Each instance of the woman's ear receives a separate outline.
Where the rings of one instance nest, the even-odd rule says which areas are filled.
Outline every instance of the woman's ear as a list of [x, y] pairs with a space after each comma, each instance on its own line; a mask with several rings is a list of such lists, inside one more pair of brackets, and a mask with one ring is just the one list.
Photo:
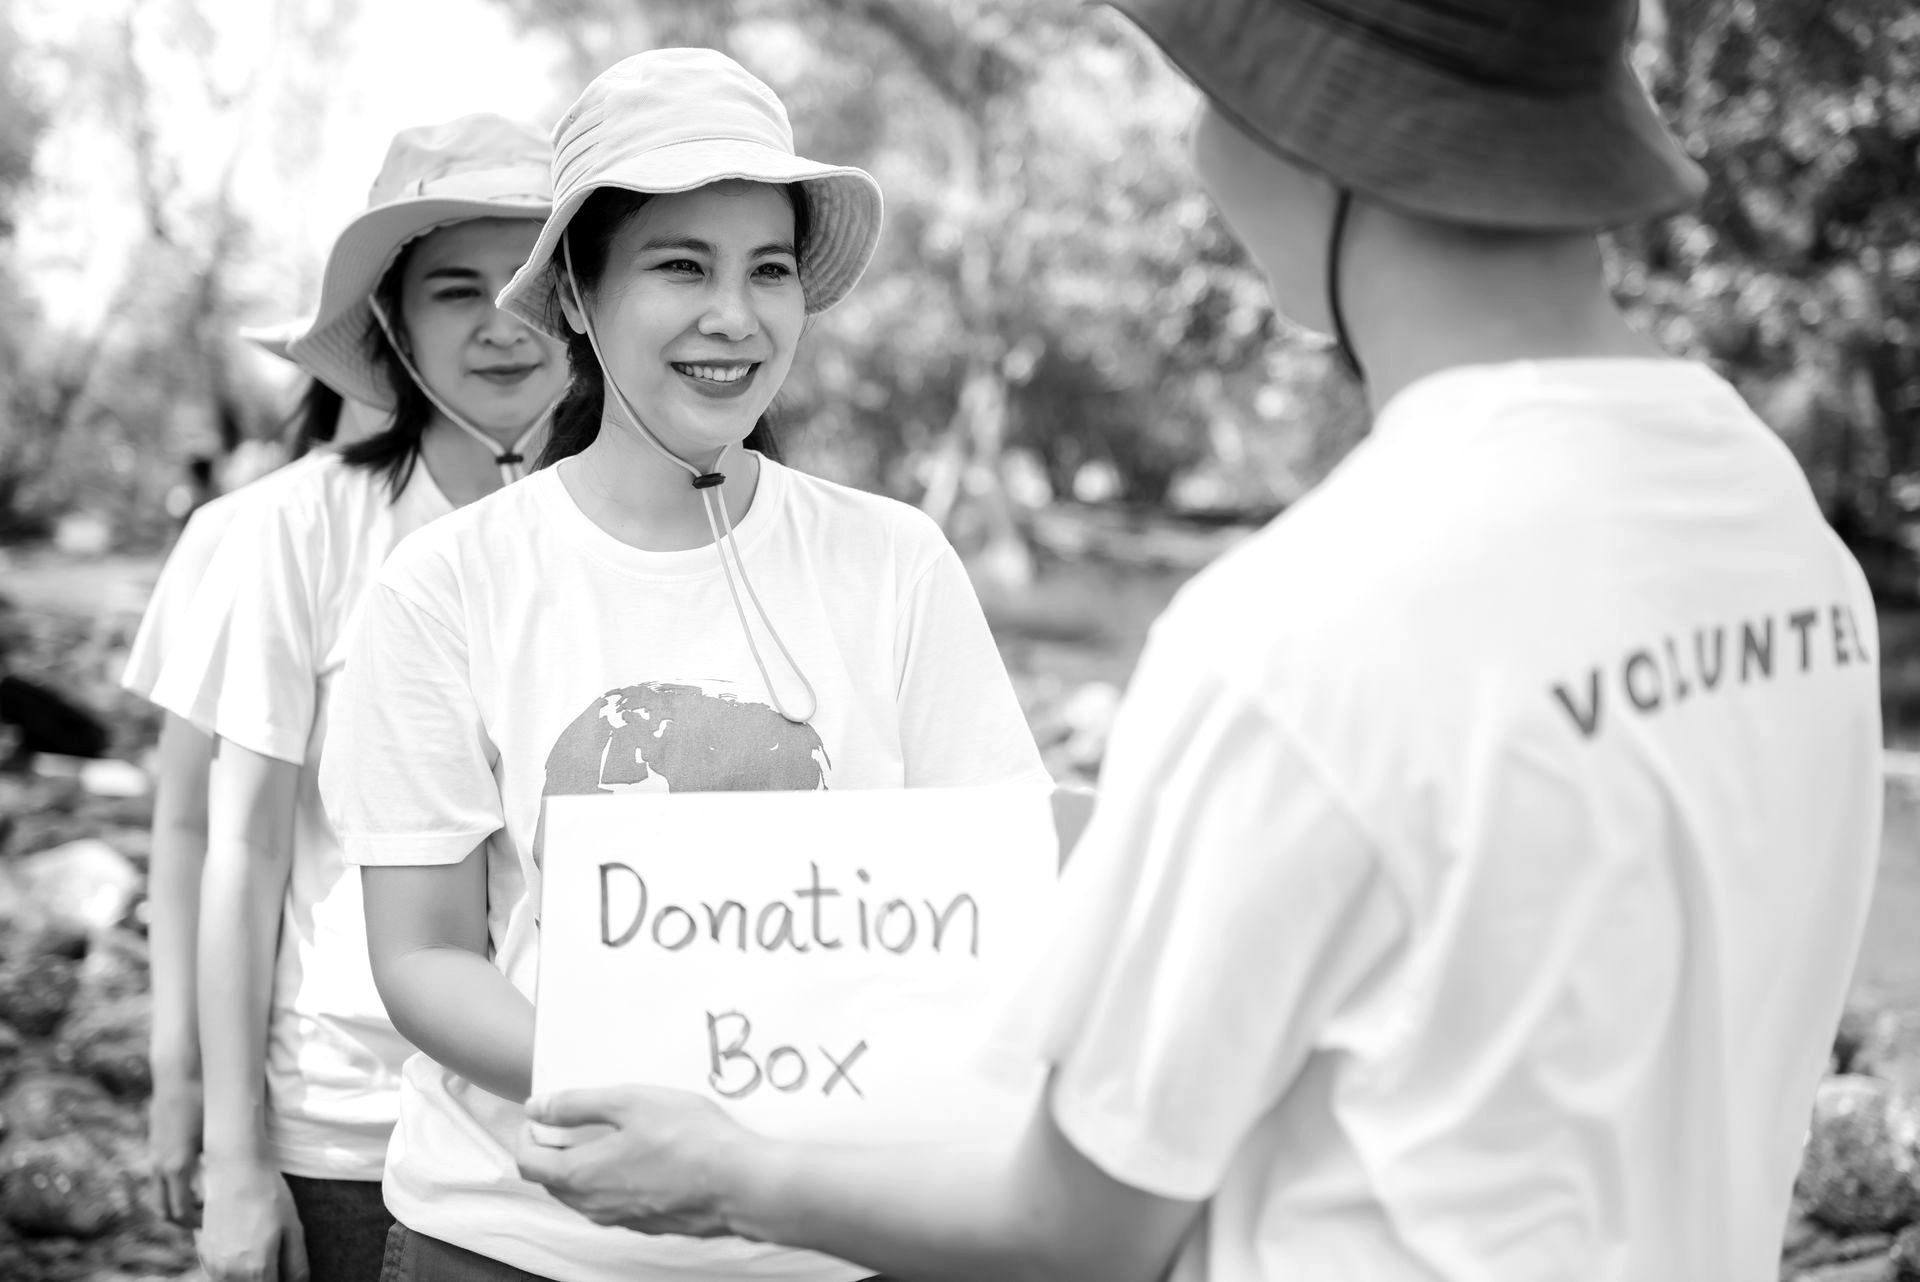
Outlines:
[[585, 333], [585, 321], [580, 295], [570, 273], [563, 271], [556, 287], [559, 303], [565, 320], [571, 331], [578, 334]]

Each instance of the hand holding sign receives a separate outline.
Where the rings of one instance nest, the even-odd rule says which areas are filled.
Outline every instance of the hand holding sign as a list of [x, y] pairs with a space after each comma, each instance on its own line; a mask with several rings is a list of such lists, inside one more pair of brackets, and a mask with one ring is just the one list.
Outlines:
[[519, 1142], [516, 1157], [522, 1176], [545, 1186], [554, 1196], [594, 1222], [649, 1233], [704, 1237], [728, 1233], [722, 1211], [709, 1192], [725, 1184], [715, 1170], [753, 1138], [711, 1101], [690, 1092], [644, 1085], [568, 1091], [528, 1101], [528, 1116], [534, 1124], [563, 1129], [563, 1136], [591, 1131], [593, 1138], [558, 1149], [537, 1141], [530, 1130]]

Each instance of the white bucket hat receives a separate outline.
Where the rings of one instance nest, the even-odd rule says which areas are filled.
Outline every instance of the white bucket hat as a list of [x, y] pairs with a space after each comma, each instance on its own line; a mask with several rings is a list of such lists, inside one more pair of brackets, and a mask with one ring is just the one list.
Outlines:
[[438, 227], [479, 217], [546, 219], [552, 207], [547, 144], [536, 130], [494, 114], [477, 113], [438, 125], [405, 129], [396, 134], [369, 194], [368, 208], [346, 225], [334, 242], [324, 272], [320, 302], [310, 326], [284, 343], [285, 355], [349, 399], [390, 411], [397, 405], [393, 390], [367, 353], [365, 337], [373, 316], [370, 297], [404, 245]]
[[737, 62], [712, 49], [682, 48], [641, 52], [614, 65], [591, 82], [555, 127], [552, 141], [553, 209], [530, 256], [499, 297], [498, 306], [563, 339], [558, 301], [561, 241], [568, 223], [594, 191], [607, 186], [651, 195], [684, 192], [731, 178], [801, 186], [808, 204], [809, 232], [799, 251], [799, 274], [809, 315], [825, 311], [846, 295], [865, 269], [879, 241], [883, 204], [879, 184], [861, 168], [825, 165], [796, 156], [788, 114], [772, 91]]
[[[374, 407], [347, 395], [342, 395], [342, 406], [330, 444], [337, 449], [387, 430], [393, 422], [393, 410]], [[240, 338], [275, 356], [296, 364], [288, 351], [288, 343], [312, 328], [313, 318], [309, 316], [273, 323], [238, 327], [237, 333]]]

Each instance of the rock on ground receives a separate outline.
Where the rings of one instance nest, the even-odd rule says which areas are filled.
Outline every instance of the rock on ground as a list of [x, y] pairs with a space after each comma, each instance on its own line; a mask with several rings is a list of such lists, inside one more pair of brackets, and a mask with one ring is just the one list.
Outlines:
[[1920, 1216], [1920, 1111], [1898, 1097], [1890, 1084], [1875, 1078], [1851, 1075], [1828, 1078], [1819, 1087], [1797, 1187], [1810, 1217], [1842, 1233], [1880, 1232], [1900, 1229]]
[[15, 1145], [0, 1166], [0, 1216], [23, 1235], [95, 1238], [128, 1214], [134, 1201], [125, 1181], [112, 1169], [104, 1153], [81, 1135], [71, 1134]]
[[34, 952], [0, 962], [0, 1019], [28, 1036], [45, 1036], [53, 1031], [67, 1014], [78, 986], [77, 965], [74, 959], [54, 953]]
[[152, 1079], [149, 1058], [150, 1000], [143, 993], [90, 1007], [72, 1016], [61, 1029], [58, 1052], [62, 1063], [100, 1083], [115, 1095], [140, 1101], [152, 1093]]

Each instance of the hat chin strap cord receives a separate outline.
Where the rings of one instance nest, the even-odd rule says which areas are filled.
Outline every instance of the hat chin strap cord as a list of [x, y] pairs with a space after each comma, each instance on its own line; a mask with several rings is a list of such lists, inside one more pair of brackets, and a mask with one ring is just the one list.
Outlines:
[[1342, 253], [1352, 200], [1350, 191], [1344, 187], [1337, 187], [1327, 252], [1325, 288], [1333, 334], [1342, 363], [1353, 377], [1364, 384], [1365, 374], [1347, 330], [1341, 303], [1340, 278]]
[[[610, 372], [575, 280], [568, 237], [561, 237], [568, 290], [580, 315], [582, 327], [603, 372], [605, 387], [638, 434], [666, 459], [689, 474], [692, 487], [698, 492], [750, 654], [779, 716], [796, 725], [810, 722], [819, 710], [815, 689], [785, 644], [753, 588], [737, 544], [721, 490], [726, 478], [717, 468], [731, 446], [722, 447], [714, 457], [714, 470], [704, 471], [672, 451], [647, 427]], [[797, 714], [782, 699], [763, 658], [741, 598], [742, 585], [757, 615], [804, 693], [804, 712]]]
[[528, 471], [525, 451], [533, 439], [548, 426], [553, 406], [543, 410], [515, 440], [511, 447], [502, 450], [495, 439], [472, 423], [437, 394], [420, 373], [405, 350], [379, 301], [370, 299], [369, 306], [397, 358], [416, 386], [447, 419], [493, 455], [503, 485], [522, 479]]

